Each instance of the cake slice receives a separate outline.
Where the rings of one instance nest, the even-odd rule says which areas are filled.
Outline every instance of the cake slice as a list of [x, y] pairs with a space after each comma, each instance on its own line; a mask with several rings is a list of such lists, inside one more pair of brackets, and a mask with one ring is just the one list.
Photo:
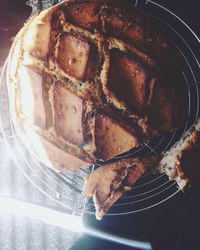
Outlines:
[[106, 213], [113, 204], [126, 192], [131, 190], [132, 186], [139, 178], [145, 171], [151, 168], [157, 163], [158, 157], [154, 156], [147, 156], [145, 157], [138, 157], [136, 158], [132, 157], [125, 159], [123, 159], [113, 163], [110, 163], [100, 167], [85, 177], [85, 184], [83, 188], [83, 194], [91, 197], [92, 195], [96, 211], [96, 219], [101, 220]]
[[170, 180], [175, 180], [179, 186], [182, 190], [186, 188], [189, 184], [193, 184], [199, 180], [200, 176], [200, 119], [199, 118], [197, 122], [192, 127], [178, 143], [174, 145], [174, 147], [164, 154], [164, 156], [160, 162], [159, 166], [159, 170], [167, 174]]

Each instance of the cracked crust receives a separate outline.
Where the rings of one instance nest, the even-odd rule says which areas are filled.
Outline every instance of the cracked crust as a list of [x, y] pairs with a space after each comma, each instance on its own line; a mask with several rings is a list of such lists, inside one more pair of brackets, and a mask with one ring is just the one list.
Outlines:
[[[173, 44], [163, 34], [156, 20], [134, 8], [131, 1], [98, 0], [69, 0], [61, 3], [47, 10], [32, 18], [24, 27], [17, 36], [10, 53], [8, 66], [9, 88], [13, 119], [16, 127], [24, 133], [24, 137], [29, 133], [36, 137], [44, 139], [61, 150], [65, 149], [67, 153], [72, 155], [77, 160], [77, 168], [83, 165], [93, 164], [97, 159], [108, 160], [135, 147], [139, 146], [154, 135], [171, 131], [179, 126], [176, 113], [182, 112], [181, 107], [177, 106], [176, 102], [182, 83], [179, 70], [176, 66], [178, 61]], [[47, 143], [43, 143], [44, 151], [51, 150]], [[98, 113], [102, 110], [106, 117], [102, 118]], [[59, 170], [59, 157], [58, 162], [54, 165]], [[67, 163], [62, 169], [70, 169]], [[108, 125], [103, 122], [104, 118], [108, 120]], [[80, 159], [85, 164], [79, 164]]]

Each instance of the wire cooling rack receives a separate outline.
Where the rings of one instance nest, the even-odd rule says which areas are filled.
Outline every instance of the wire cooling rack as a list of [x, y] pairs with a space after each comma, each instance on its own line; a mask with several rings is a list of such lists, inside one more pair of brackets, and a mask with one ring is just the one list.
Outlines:
[[[83, 176], [90, 172], [90, 168], [82, 169], [68, 172], [67, 174], [62, 173], [58, 173], [48, 168], [38, 161], [34, 156], [23, 144], [21, 140], [19, 135], [13, 126], [9, 110], [8, 93], [6, 82], [6, 70], [7, 66], [5, 65], [2, 74], [0, 90], [0, 138], [1, 142], [0, 144], [4, 148], [2, 152], [3, 156], [5, 156], [5, 147], [8, 155], [12, 157], [14, 162], [16, 166], [28, 180], [32, 185], [61, 208], [65, 209], [65, 211], [71, 214], [76, 214], [81, 215], [83, 211], [85, 205], [86, 199], [81, 195], [81, 191], [83, 183]], [[5, 162], [1, 160], [0, 165], [0, 171], [3, 171], [5, 167]], [[1, 157], [1, 159], [5, 158], [5, 157]]]
[[[1, 79], [0, 94], [0, 131], [1, 139], [7, 146], [14, 159], [16, 166], [32, 184], [36, 188], [47, 197], [69, 213], [82, 215], [83, 211], [90, 214], [94, 214], [94, 206], [92, 200], [82, 196], [81, 191], [83, 184], [83, 177], [91, 171], [90, 167], [66, 173], [58, 173], [48, 168], [36, 160], [32, 154], [25, 148], [13, 126], [9, 112], [8, 94], [6, 84], [6, 65]], [[199, 49], [200, 41], [196, 34], [192, 31], [188, 25], [171, 11], [163, 6], [151, 0], [135, 0], [133, 4], [156, 18], [166, 26], [170, 36], [176, 45], [176, 48], [183, 60], [183, 64], [182, 73], [184, 77], [183, 87], [187, 92], [188, 105], [187, 106], [188, 111], [187, 120], [180, 130], [174, 132], [166, 135], [154, 138], [150, 143], [144, 145], [138, 149], [130, 152], [124, 156], [143, 154], [148, 154], [153, 153], [160, 154], [169, 149], [175, 144], [195, 121], [199, 116], [200, 60], [200, 54]], [[180, 191], [175, 182], [169, 181], [165, 174], [154, 174], [148, 171], [139, 179], [130, 192], [125, 195], [116, 203], [113, 206], [107, 214], [107, 216], [112, 216], [123, 215], [143, 211], [151, 208], [169, 199]]]

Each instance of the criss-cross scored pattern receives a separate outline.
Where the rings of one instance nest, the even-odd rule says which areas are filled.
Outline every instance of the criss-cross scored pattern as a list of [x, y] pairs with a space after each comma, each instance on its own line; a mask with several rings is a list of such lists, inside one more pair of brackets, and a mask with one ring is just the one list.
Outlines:
[[[74, 169], [94, 163], [98, 159], [106, 161], [133, 148], [137, 148], [153, 138], [154, 134], [163, 134], [175, 130], [185, 118], [188, 112], [183, 108], [188, 106], [186, 91], [183, 86], [184, 79], [180, 67], [181, 61], [173, 43], [167, 37], [164, 33], [162, 25], [153, 18], [137, 11], [129, 1], [125, 3], [110, 1], [67, 1], [39, 15], [28, 23], [21, 31], [15, 42], [8, 61], [8, 68], [10, 80], [11, 99], [18, 100], [10, 106], [15, 106], [13, 113], [17, 114], [16, 120], [27, 132], [33, 148], [40, 154], [36, 140], [33, 141], [33, 133], [28, 130], [29, 125], [37, 132], [49, 158], [55, 167], [62, 171]], [[54, 157], [52, 152], [56, 152]]]
[[[47, 86], [50, 90], [50, 85], [55, 86], [54, 94], [61, 95], [61, 89], [66, 92], [63, 98], [66, 96], [76, 103], [79, 103], [78, 109], [83, 111], [84, 118], [91, 119], [87, 115], [86, 104], [98, 105], [104, 108], [104, 99], [98, 98], [102, 95], [101, 90], [105, 94], [108, 99], [113, 101], [113, 105], [117, 108], [125, 109], [128, 105], [134, 108], [133, 116], [137, 118], [139, 114], [146, 104], [137, 101], [137, 107], [133, 105], [129, 99], [125, 102], [119, 102], [120, 96], [127, 93], [116, 93], [115, 86], [109, 86], [105, 79], [108, 74], [118, 83], [112, 71], [116, 72], [118, 66], [123, 70], [123, 65], [131, 64], [135, 71], [130, 73], [139, 74], [139, 81], [148, 79], [148, 87], [153, 81], [154, 61], [147, 55], [126, 42], [119, 43], [118, 39], [101, 37], [98, 32], [95, 36], [91, 31], [81, 28], [74, 23], [69, 25], [65, 22], [62, 27], [66, 33], [55, 33], [55, 44], [49, 65], [42, 63], [36, 56], [35, 60], [36, 66], [39, 65], [46, 72], [45, 79], [49, 80]], [[168, 30], [176, 45], [176, 51], [182, 58], [184, 62], [182, 68], [182, 76], [184, 80], [182, 88], [187, 92], [187, 119], [183, 128], [175, 132], [162, 136], [156, 137], [149, 142], [138, 148], [131, 151], [119, 157], [124, 157], [130, 155], [150, 154], [151, 153], [159, 154], [170, 148], [182, 135], [196, 119], [199, 114], [199, 71], [199, 63], [195, 54], [191, 47], [191, 41], [185, 41], [181, 27], [185, 27], [184, 23], [167, 10], [151, 1], [137, 1], [138, 6], [160, 19], [167, 21], [166, 25]], [[30, 154], [28, 159], [27, 153], [18, 139], [14, 137], [14, 141], [18, 152], [16, 158], [20, 157], [18, 166], [36, 187], [42, 192], [65, 207], [73, 209], [79, 203], [76, 199], [82, 187], [83, 182], [82, 177], [90, 170], [76, 170], [66, 174], [59, 174], [45, 167], [36, 160], [34, 156]], [[121, 198], [113, 207], [107, 215], [116, 215], [137, 212], [151, 207], [164, 201], [178, 192], [175, 183], [169, 182], [166, 176], [146, 173], [140, 179], [133, 188], [132, 192]], [[57, 130], [62, 132], [62, 136], [74, 143], [81, 145], [85, 138], [80, 132], [75, 136], [70, 139], [68, 127], [63, 128], [61, 123], [53, 124]], [[86, 93], [92, 93], [92, 98], [82, 103], [76, 100], [77, 97], [68, 95], [67, 90], [74, 94], [74, 89], [76, 84], [80, 85], [77, 94], [84, 98]], [[54, 64], [57, 67], [56, 76], [60, 81], [56, 86], [52, 81], [50, 75], [55, 75]], [[75, 63], [70, 56], [70, 51], [77, 53], [78, 59]], [[93, 205], [89, 202], [86, 208], [86, 212], [93, 213]], [[196, 45], [198, 42], [193, 34], [189, 34]], [[96, 63], [91, 61], [90, 56], [95, 54]], [[11, 136], [15, 135], [14, 128], [11, 126]], [[49, 126], [46, 121], [51, 122], [49, 116], [43, 125]], [[53, 109], [59, 111], [63, 103]], [[55, 95], [56, 103], [62, 102], [62, 97], [57, 100]], [[63, 116], [58, 111], [52, 115]], [[67, 88], [63, 83], [63, 79], [68, 83]], [[80, 16], [74, 16], [74, 20], [82, 18]], [[88, 129], [83, 126], [84, 132], [87, 133]], [[63, 53], [67, 59], [62, 61]], [[102, 79], [103, 88], [100, 88], [100, 83]], [[76, 111], [76, 107], [72, 107], [72, 112]], [[121, 65], [116, 65], [122, 58]], [[190, 33], [189, 28], [185, 33]], [[135, 57], [137, 61], [131, 60]], [[104, 70], [100, 71], [102, 65]], [[41, 122], [40, 118], [35, 120]], [[62, 13], [58, 14], [62, 17]], [[125, 56], [129, 53], [129, 57]], [[35, 124], [41, 126], [41, 124]]]

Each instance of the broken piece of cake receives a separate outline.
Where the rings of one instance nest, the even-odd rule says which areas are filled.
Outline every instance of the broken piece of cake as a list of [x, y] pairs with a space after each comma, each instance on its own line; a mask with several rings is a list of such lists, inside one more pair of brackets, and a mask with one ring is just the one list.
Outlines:
[[149, 170], [154, 167], [158, 161], [159, 157], [157, 156], [146, 156], [142, 157], [131, 157], [113, 162], [100, 167], [85, 177], [85, 184], [83, 188], [83, 194], [91, 197], [92, 195], [96, 211], [96, 218], [100, 221], [109, 209], [125, 192], [130, 191], [133, 185], [141, 176], [145, 171]]
[[189, 184], [193, 184], [200, 179], [200, 119], [198, 119], [196, 123], [189, 130], [178, 143], [173, 146], [170, 150], [165, 153], [162, 159], [159, 164], [159, 171], [167, 174], [170, 180], [175, 180], [181, 189], [184, 190]]

